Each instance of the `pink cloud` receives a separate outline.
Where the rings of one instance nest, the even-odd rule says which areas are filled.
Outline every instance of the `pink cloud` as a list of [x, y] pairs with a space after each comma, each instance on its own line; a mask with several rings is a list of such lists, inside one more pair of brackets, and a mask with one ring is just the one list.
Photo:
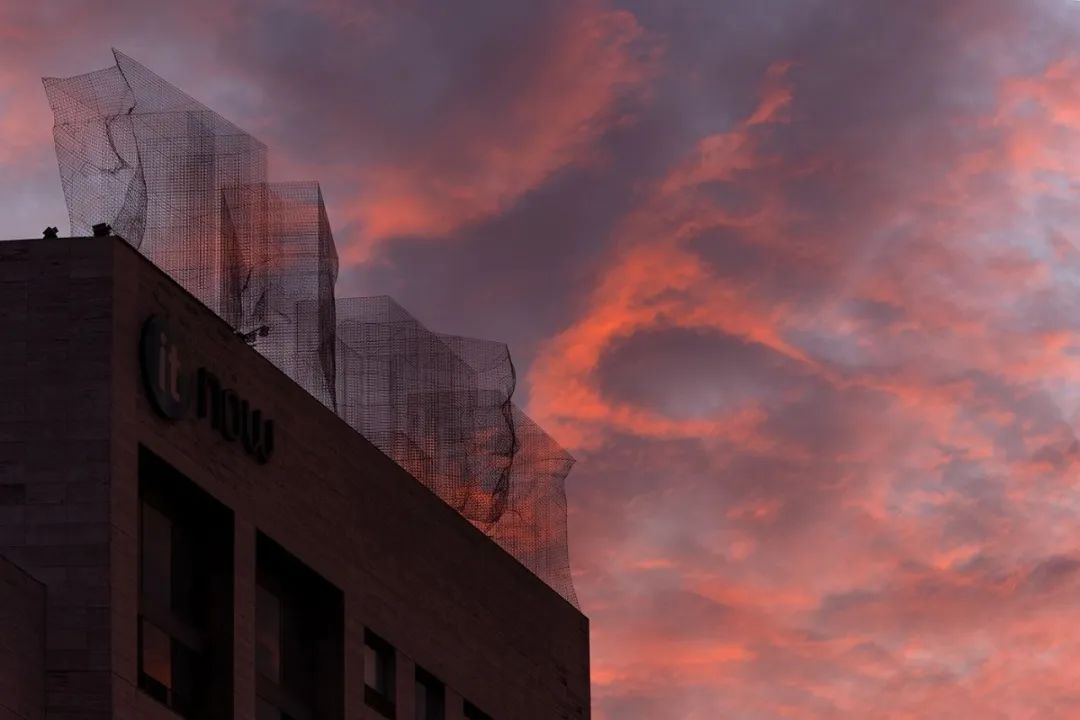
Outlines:
[[[1068, 199], [1080, 180], [1074, 127], [1071, 60], [1001, 82], [999, 100], [989, 113], [956, 118], [971, 128], [969, 143], [924, 147], [911, 171], [947, 152], [949, 172], [913, 183], [910, 193], [861, 211], [847, 224], [825, 223], [841, 238], [795, 235], [803, 218], [785, 189], [805, 172], [830, 172], [832, 165], [779, 156], [770, 150], [798, 116], [801, 99], [789, 65], [774, 65], [761, 85], [760, 103], [728, 132], [708, 137], [666, 175], [617, 228], [621, 244], [582, 314], [544, 348], [532, 368], [533, 413], [585, 456], [579, 469], [625, 436], [661, 442], [696, 439], [710, 449], [711, 462], [691, 478], [668, 474], [662, 461], [649, 468], [667, 480], [623, 511], [636, 528], [604, 562], [618, 570], [593, 579], [591, 561], [579, 583], [584, 599], [618, 597], [631, 606], [668, 588], [716, 603], [715, 615], [686, 617], [701, 637], [681, 640], [663, 622], [667, 608], [629, 610], [601, 601], [595, 638], [598, 697], [603, 708], [620, 708], [632, 698], [666, 696], [677, 717], [946, 717], [1070, 717], [1080, 706], [1064, 680], [1080, 661], [1080, 643], [1064, 642], [1047, 629], [1080, 620], [1064, 603], [1077, 591], [1069, 553], [1080, 535], [1073, 527], [1080, 502], [1070, 478], [1078, 450], [1074, 432], [1060, 417], [1076, 407], [1075, 397], [1054, 393], [1076, 382], [1078, 337], [1067, 319], [1038, 314], [1071, 296], [1051, 258], [1069, 256], [1068, 230], [1045, 233], [1045, 225], [1080, 220]], [[599, 381], [612, 347], [629, 336], [665, 327], [705, 329], [771, 349], [806, 375], [776, 400], [700, 420], [670, 417], [604, 392]], [[753, 276], [726, 276], [704, 258], [694, 240], [717, 226], [765, 250], [768, 261], [797, 273], [800, 265], [819, 269], [824, 283], [842, 266], [842, 283], [814, 302], [793, 303]], [[715, 183], [735, 183], [757, 194], [752, 212], [739, 211], [710, 199]], [[816, 394], [837, 398], [835, 408], [799, 403]], [[882, 308], [887, 323], [852, 313], [862, 307]], [[857, 234], [875, 230], [889, 239], [877, 248]], [[766, 462], [763, 474], [746, 476], [737, 464]], [[823, 437], [814, 425], [826, 421], [836, 425]]]
[[522, 197], [568, 166], [599, 161], [592, 144], [610, 127], [628, 120], [619, 106], [627, 95], [646, 93], [654, 72], [655, 54], [632, 13], [610, 9], [598, 1], [564, 5], [551, 32], [551, 46], [539, 48], [544, 57], [521, 59], [524, 71], [515, 81], [519, 86], [503, 107], [461, 107], [448, 116], [432, 117], [433, 123], [406, 156], [396, 156], [359, 172], [360, 197], [347, 208], [347, 218], [363, 226], [363, 241], [351, 244], [344, 256], [348, 262], [362, 262], [374, 244], [391, 237], [405, 235], [438, 236], [505, 211]]

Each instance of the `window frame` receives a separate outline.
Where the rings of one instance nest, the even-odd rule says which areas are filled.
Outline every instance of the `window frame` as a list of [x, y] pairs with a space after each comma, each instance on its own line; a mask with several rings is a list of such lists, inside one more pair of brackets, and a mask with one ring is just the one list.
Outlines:
[[493, 717], [479, 709], [475, 704], [465, 698], [463, 701], [463, 716], [465, 720], [493, 720]]
[[290, 654], [287, 647], [288, 627], [295, 624], [295, 611], [285, 596], [280, 582], [268, 577], [260, 576], [256, 584], [256, 623], [259, 616], [258, 602], [260, 597], [264, 595], [272, 596], [278, 603], [278, 676], [276, 680], [261, 673], [256, 655], [256, 690], [257, 700], [263, 700], [293, 720], [311, 720], [314, 716], [314, 709], [288, 689], [285, 677], [286, 656]]
[[[418, 714], [420, 709], [417, 703], [415, 720], [446, 720], [446, 685], [434, 675], [417, 664], [415, 671], [414, 694], [419, 695], [421, 686], [427, 695], [428, 700], [435, 699], [434, 706], [425, 701], [426, 716], [422, 717]], [[433, 693], [434, 698], [430, 697]]]
[[[309, 720], [313, 718], [340, 720], [344, 719], [344, 595], [340, 590], [263, 532], [256, 530], [256, 604], [263, 594], [275, 597], [280, 607], [280, 632], [279, 677], [276, 682], [256, 669], [256, 697], [277, 708], [289, 720]], [[259, 609], [256, 605], [255, 614], [258, 623]]]
[[[231, 717], [233, 698], [234, 598], [233, 594], [235, 525], [233, 512], [170, 464], [139, 443], [135, 527], [135, 684], [139, 691], [181, 717], [203, 720], [224, 720]], [[168, 658], [161, 663], [168, 673], [157, 673], [148, 662], [147, 651], [151, 649], [150, 632], [157, 636], [159, 652], [164, 645]]]
[[[369, 629], [365, 627], [364, 647], [365, 645], [364, 670], [365, 703], [385, 717], [394, 720], [396, 716], [396, 691], [397, 687], [396, 656], [396, 650], [390, 643]], [[367, 649], [372, 650], [372, 656], [383, 661], [382, 669], [385, 688], [381, 690], [367, 683]]]
[[[193, 624], [190, 618], [194, 615], [191, 609], [177, 609], [176, 566], [177, 557], [176, 548], [179, 533], [190, 534], [192, 529], [176, 517], [176, 513], [164, 509], [147, 497], [140, 497], [138, 513], [138, 602], [137, 625], [137, 684], [141, 690], [181, 716], [188, 717], [193, 709], [187, 706], [197, 699], [177, 692], [177, 674], [185, 663], [178, 660], [187, 653], [191, 667], [187, 670], [196, 677], [201, 674], [199, 670], [199, 657], [205, 653], [207, 642], [206, 629]], [[169, 568], [165, 573], [170, 581], [168, 608], [164, 606], [164, 598], [157, 598], [145, 589], [145, 521], [147, 508], [164, 518], [169, 524]], [[143, 625], [150, 625], [165, 637], [169, 648], [169, 680], [168, 685], [147, 671], [144, 661], [146, 631]]]

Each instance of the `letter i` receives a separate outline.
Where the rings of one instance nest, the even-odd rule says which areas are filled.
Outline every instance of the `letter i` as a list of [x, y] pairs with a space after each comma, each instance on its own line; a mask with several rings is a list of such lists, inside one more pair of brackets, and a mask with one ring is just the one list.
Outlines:
[[167, 342], [166, 333], [162, 332], [159, 335], [159, 349], [157, 361], [158, 379], [158, 387], [167, 391], [169, 387], [168, 363]]

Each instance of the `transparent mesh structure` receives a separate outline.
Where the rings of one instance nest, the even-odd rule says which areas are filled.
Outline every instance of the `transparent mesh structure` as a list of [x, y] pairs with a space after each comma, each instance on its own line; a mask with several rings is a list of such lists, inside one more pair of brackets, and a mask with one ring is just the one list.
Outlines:
[[267, 182], [267, 148], [259, 141], [118, 51], [114, 51], [116, 66], [69, 78], [45, 78], [44, 85], [53, 112], [56, 152], [73, 236], [88, 236], [93, 225], [105, 223], [231, 325], [253, 347], [571, 603], [578, 606], [568, 560], [565, 481], [574, 459], [512, 402], [517, 378], [509, 351], [504, 343], [432, 332], [390, 297], [334, 298], [339, 261], [320, 187], [315, 181]]
[[492, 539], [575, 606], [579, 606], [572, 580], [568, 554], [567, 511], [565, 480], [574, 463], [573, 457], [517, 407], [512, 406], [516, 447], [509, 475], [506, 505], [492, 523], [481, 527]]
[[506, 504], [510, 469], [516, 447], [510, 396], [514, 387], [514, 371], [507, 348], [499, 343], [444, 336], [431, 332], [388, 296], [338, 299], [338, 409], [343, 419], [469, 519], [481, 523], [494, 522]]
[[120, 52], [114, 51], [116, 66], [74, 77], [44, 79], [46, 94], [54, 114], [54, 138], [73, 235], [88, 235], [93, 224], [109, 222], [116, 232], [208, 306], [221, 314], [222, 194], [227, 187], [266, 182], [267, 150], [259, 141]]
[[334, 291], [338, 270], [338, 258], [320, 188], [316, 182], [269, 183], [267, 190], [267, 242], [263, 321], [253, 339], [254, 347], [319, 400], [332, 409], [335, 405], [335, 308]]

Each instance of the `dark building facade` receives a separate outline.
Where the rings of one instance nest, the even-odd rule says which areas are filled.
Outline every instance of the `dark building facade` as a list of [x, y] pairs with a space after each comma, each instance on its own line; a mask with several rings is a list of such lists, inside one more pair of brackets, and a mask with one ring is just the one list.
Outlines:
[[0, 719], [157, 718], [477, 720], [575, 720], [589, 717], [588, 621], [579, 611], [253, 349], [226, 323], [118, 237], [0, 242], [0, 578]]

